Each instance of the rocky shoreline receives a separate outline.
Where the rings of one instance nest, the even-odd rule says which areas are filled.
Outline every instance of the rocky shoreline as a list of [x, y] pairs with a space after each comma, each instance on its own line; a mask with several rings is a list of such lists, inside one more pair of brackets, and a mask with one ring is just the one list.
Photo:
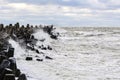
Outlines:
[[[25, 48], [26, 50], [30, 50], [35, 52], [35, 53], [44, 55], [45, 59], [49, 59], [52, 60], [53, 58], [49, 56], [45, 55], [45, 53], [41, 52], [36, 48], [38, 48], [42, 50], [52, 50], [52, 48], [49, 44], [48, 46], [42, 45], [36, 45], [37, 41], [45, 42], [44, 41], [46, 40], [44, 39], [39, 40], [34, 37], [33, 33], [37, 32], [35, 31], [40, 29], [42, 30], [46, 33], [48, 33], [50, 37], [51, 38], [56, 40], [58, 38], [59, 34], [54, 32], [55, 28], [54, 29], [53, 25], [47, 26], [35, 26], [35, 27], [31, 25], [27, 24], [26, 26], [22, 25], [21, 27], [19, 23], [17, 23], [13, 25], [11, 24], [5, 26], [2, 24], [0, 24], [0, 34], [1, 32], [0, 37], [0, 80], [27, 80], [27, 78], [25, 74], [20, 71], [21, 70], [17, 68], [17, 65], [16, 60], [14, 56], [14, 47], [9, 43], [9, 39], [12, 39], [20, 44], [20, 46]], [[33, 60], [32, 56], [30, 56], [28, 55], [25, 60], [28, 61], [29, 61]], [[43, 61], [43, 59], [37, 58], [36, 61]]]

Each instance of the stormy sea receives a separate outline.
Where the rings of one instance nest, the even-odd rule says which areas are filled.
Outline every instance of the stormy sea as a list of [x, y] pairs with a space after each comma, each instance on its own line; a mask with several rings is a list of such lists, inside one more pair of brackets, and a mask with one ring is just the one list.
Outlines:
[[[28, 44], [24, 44], [24, 40], [22, 39], [17, 40], [9, 37], [8, 41], [14, 49], [14, 57], [16, 60], [17, 68], [19, 68], [21, 72], [25, 74], [27, 79], [28, 80], [120, 80], [120, 52], [120, 28], [114, 27], [55, 27], [53, 31], [53, 34], [59, 33], [59, 34], [56, 39], [54, 36], [52, 37], [47, 33], [40, 28], [36, 29], [32, 34], [37, 41], [34, 43], [34, 49], [30, 49], [30, 47], [27, 47], [32, 45]], [[22, 80], [24, 79], [20, 79], [18, 80]], [[28, 59], [25, 58], [27, 57]]]

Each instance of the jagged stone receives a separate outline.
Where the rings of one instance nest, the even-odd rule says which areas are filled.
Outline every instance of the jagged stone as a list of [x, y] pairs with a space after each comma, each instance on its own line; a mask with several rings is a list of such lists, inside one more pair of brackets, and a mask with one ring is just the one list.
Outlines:
[[21, 74], [18, 79], [19, 80], [27, 80], [27, 78], [25, 74]]

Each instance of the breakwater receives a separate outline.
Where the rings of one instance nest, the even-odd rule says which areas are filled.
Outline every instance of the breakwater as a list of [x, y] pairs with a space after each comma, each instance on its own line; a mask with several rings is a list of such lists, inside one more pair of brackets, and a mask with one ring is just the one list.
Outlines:
[[[22, 25], [20, 27], [20, 24], [18, 23], [15, 24], [11, 24], [4, 26], [4, 24], [0, 24], [0, 34], [1, 32], [0, 37], [0, 80], [27, 80], [27, 78], [25, 74], [21, 72], [21, 70], [17, 68], [17, 65], [16, 60], [14, 56], [14, 52], [15, 48], [9, 43], [9, 39], [13, 39], [14, 41], [18, 42], [20, 46], [26, 48], [24, 49], [33, 51], [38, 54], [42, 54], [45, 55], [45, 53], [41, 52], [36, 48], [38, 48], [42, 50], [52, 50], [52, 47], [50, 45], [46, 46], [42, 45], [36, 46], [36, 43], [39, 41], [44, 42], [45, 40], [46, 39], [41, 39], [39, 40], [34, 37], [33, 33], [37, 32], [35, 31], [40, 29], [43, 30], [46, 34], [47, 32], [50, 37], [51, 38], [56, 40], [59, 35], [59, 33], [54, 33], [53, 30], [56, 29], [52, 26], [54, 25], [46, 26], [34, 26], [27, 24], [26, 26]], [[26, 56], [25, 60], [28, 61], [30, 61], [34, 59], [30, 56]], [[53, 58], [49, 56], [45, 56], [45, 60], [46, 59], [52, 60]], [[43, 61], [43, 59], [38, 58], [35, 60], [39, 61]]]

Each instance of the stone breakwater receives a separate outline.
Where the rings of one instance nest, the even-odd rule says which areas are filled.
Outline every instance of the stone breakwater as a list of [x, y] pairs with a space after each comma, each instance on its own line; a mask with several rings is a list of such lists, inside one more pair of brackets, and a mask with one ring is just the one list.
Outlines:
[[[48, 33], [50, 37], [51, 38], [56, 40], [58, 38], [59, 34], [59, 33], [54, 32], [55, 28], [54, 29], [53, 25], [45, 26], [34, 26], [27, 24], [26, 26], [22, 25], [21, 27], [19, 23], [17, 23], [13, 25], [11, 24], [4, 26], [4, 24], [0, 24], [0, 80], [27, 80], [27, 78], [25, 74], [21, 72], [21, 70], [17, 68], [17, 65], [16, 60], [14, 56], [14, 50], [15, 48], [9, 43], [9, 39], [12, 39], [20, 44], [20, 46], [25, 48], [26, 50], [30, 50], [36, 52], [37, 54], [41, 54], [45, 55], [45, 53], [39, 51], [36, 47], [40, 48], [42, 50], [52, 50], [52, 48], [49, 44], [48, 46], [42, 45], [36, 46], [37, 41], [45, 42], [43, 41], [45, 41], [45, 39], [41, 39], [39, 40], [34, 37], [33, 33], [37, 32], [35, 31], [40, 29], [42, 30], [46, 33]], [[27, 56], [25, 60], [29, 61], [33, 60], [33, 57], [31, 56]], [[53, 58], [49, 56], [46, 55], [45, 58], [46, 59], [52, 60]], [[36, 61], [43, 61], [43, 59], [37, 58]]]

